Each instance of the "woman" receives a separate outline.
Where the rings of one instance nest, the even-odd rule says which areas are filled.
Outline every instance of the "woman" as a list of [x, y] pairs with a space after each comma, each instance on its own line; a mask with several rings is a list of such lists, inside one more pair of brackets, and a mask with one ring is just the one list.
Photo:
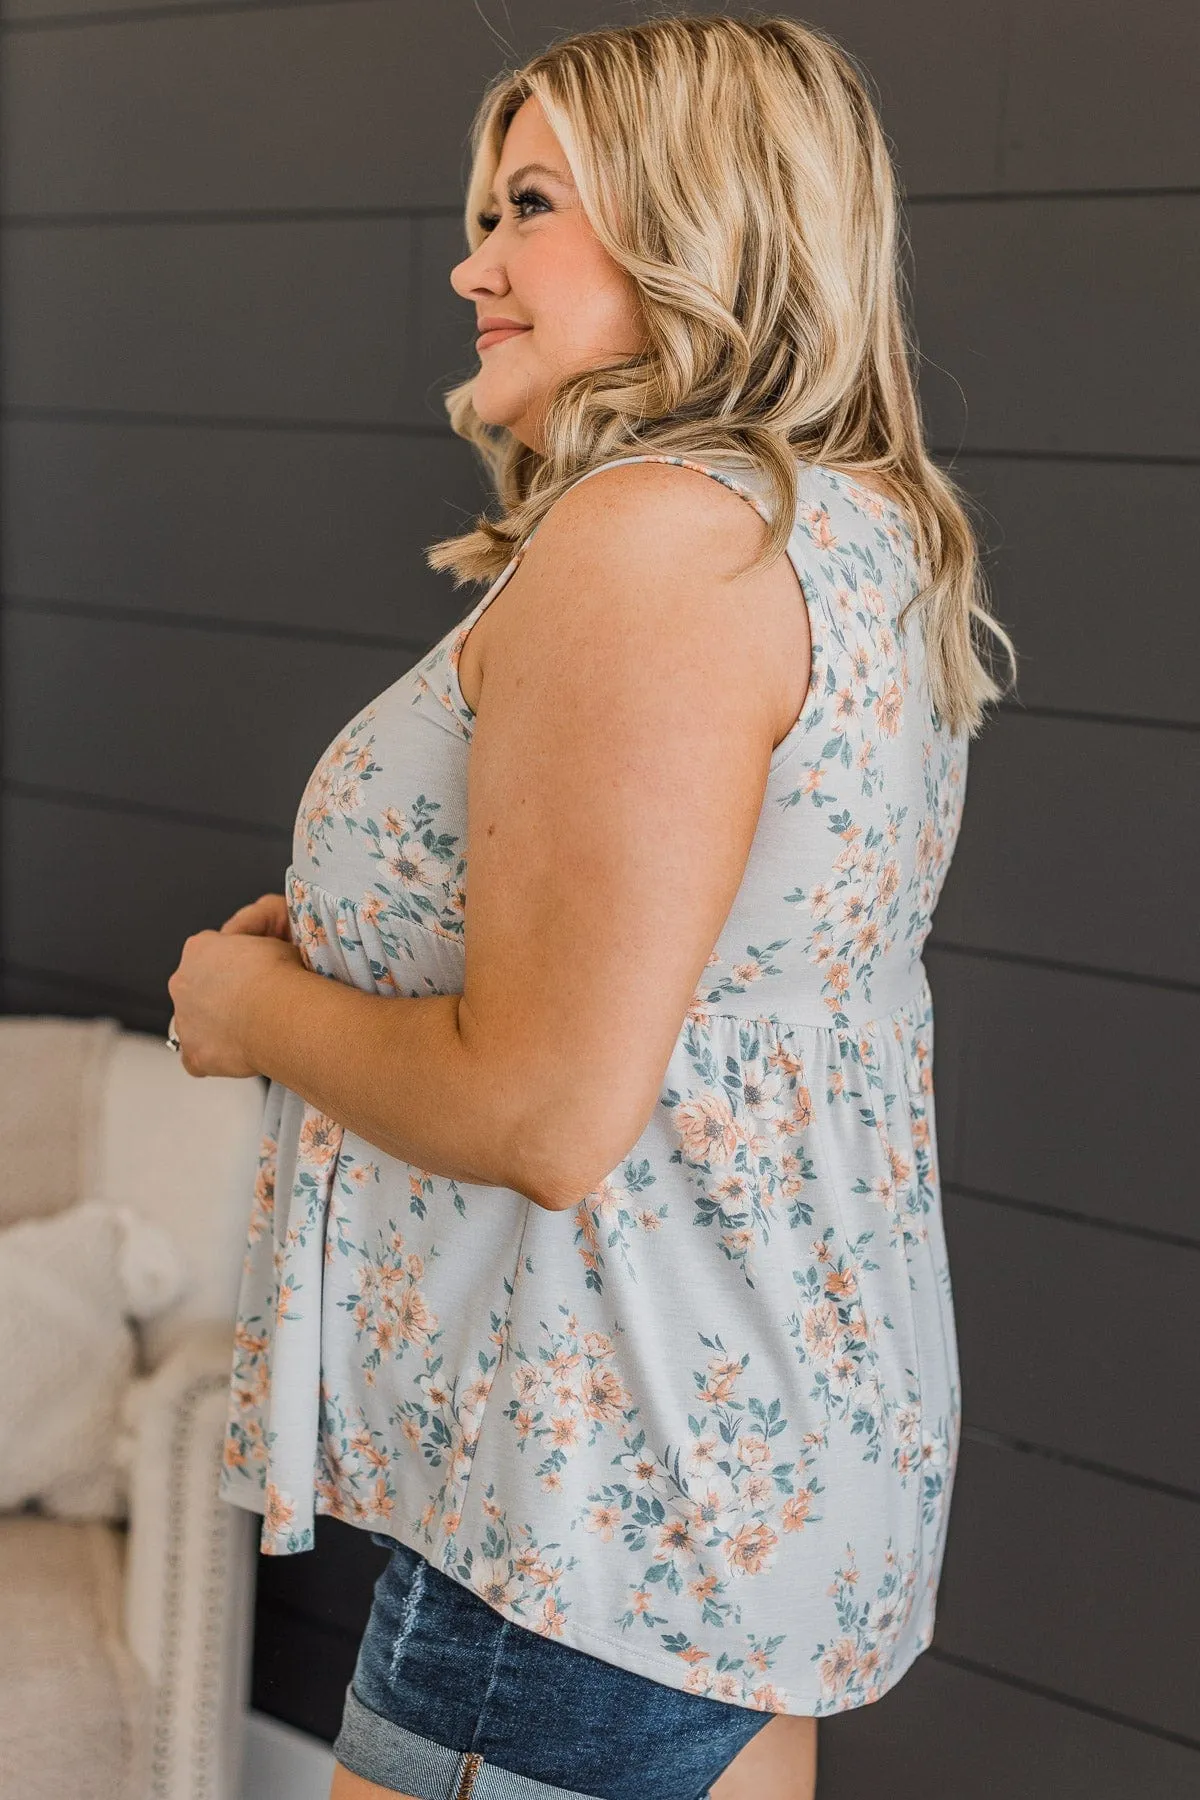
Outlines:
[[451, 425], [487, 458], [503, 513], [428, 551], [430, 564], [493, 583], [453, 632], [356, 715], [323, 754], [301, 799], [286, 887], [190, 940], [170, 986], [188, 1072], [271, 1077], [240, 1303], [222, 1494], [264, 1514], [263, 1553], [311, 1549], [316, 1511], [359, 1525], [389, 1551], [347, 1696], [331, 1798], [798, 1800], [814, 1791], [816, 1718], [879, 1699], [931, 1641], [961, 1409], [933, 1115], [932, 1004], [920, 954], [960, 827], [968, 742], [1000, 688], [975, 654], [973, 621], [1013, 648], [986, 609], [964, 500], [923, 449], [898, 300], [894, 176], [861, 76], [831, 39], [786, 19], [671, 19], [570, 37], [492, 85], [476, 118], [465, 257], [450, 282], [479, 318], [479, 371], [448, 397]]

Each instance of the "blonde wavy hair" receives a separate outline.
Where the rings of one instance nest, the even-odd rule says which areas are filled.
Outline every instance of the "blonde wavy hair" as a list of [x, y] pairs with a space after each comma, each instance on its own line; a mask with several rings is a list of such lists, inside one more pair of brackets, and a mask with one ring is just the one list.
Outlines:
[[544, 453], [480, 419], [472, 404], [474, 376], [445, 394], [450, 426], [481, 453], [504, 514], [426, 548], [428, 566], [453, 571], [457, 581], [495, 579], [556, 499], [588, 468], [623, 454], [724, 455], [761, 469], [771, 484], [773, 524], [753, 568], [784, 553], [794, 523], [799, 461], [880, 476], [907, 507], [924, 582], [899, 614], [922, 608], [931, 701], [947, 729], [977, 735], [985, 708], [1004, 692], [976, 651], [977, 629], [1005, 645], [1014, 685], [1017, 661], [1011, 638], [989, 611], [967, 496], [926, 453], [902, 307], [896, 182], [888, 148], [863, 72], [828, 34], [786, 17], [666, 17], [571, 35], [488, 85], [473, 122], [465, 227], [472, 252], [485, 236], [475, 216], [485, 208], [509, 123], [526, 98], [536, 96], [567, 157], [583, 210], [604, 249], [637, 285], [647, 347], [606, 366], [573, 372], [555, 385], [544, 414]]

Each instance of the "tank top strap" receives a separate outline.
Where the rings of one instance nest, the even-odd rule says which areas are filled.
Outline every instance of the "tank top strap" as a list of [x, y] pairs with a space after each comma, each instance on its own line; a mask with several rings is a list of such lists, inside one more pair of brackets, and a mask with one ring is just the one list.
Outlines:
[[[653, 461], [692, 469], [706, 474], [743, 498], [770, 524], [770, 515], [748, 481], [740, 481], [713, 463], [683, 456], [659, 453], [641, 453], [613, 458], [584, 471], [563, 490], [564, 494], [581, 482], [609, 468], [628, 463]], [[531, 542], [542, 522], [538, 523], [522, 542], [518, 554]]]
[[[706, 474], [743, 498], [770, 525], [772, 517], [751, 484], [757, 476], [757, 471], [749, 472], [739, 469], [740, 480], [716, 465], [716, 459], [709, 461], [659, 453], [644, 453], [613, 458], [586, 470], [574, 479], [562, 493], [608, 468], [634, 462], [655, 461], [694, 469]], [[547, 514], [518, 543], [509, 561], [458, 627], [451, 655], [452, 664], [457, 667], [457, 658], [469, 629], [499, 594], [520, 563]]]

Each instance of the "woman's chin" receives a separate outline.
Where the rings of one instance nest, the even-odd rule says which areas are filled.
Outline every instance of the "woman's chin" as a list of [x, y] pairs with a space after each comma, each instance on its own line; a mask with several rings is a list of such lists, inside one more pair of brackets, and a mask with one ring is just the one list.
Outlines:
[[494, 428], [507, 428], [516, 432], [519, 422], [525, 414], [526, 409], [522, 401], [513, 396], [489, 391], [486, 383], [477, 378], [472, 390], [472, 403], [477, 417], [484, 423]]

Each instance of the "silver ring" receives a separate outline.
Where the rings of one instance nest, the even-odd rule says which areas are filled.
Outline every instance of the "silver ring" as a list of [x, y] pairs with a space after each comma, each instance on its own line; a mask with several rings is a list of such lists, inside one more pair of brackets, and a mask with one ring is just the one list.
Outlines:
[[171, 1016], [165, 1041], [167, 1046], [176, 1052], [180, 1052], [181, 1044], [175, 1030], [175, 1016], [174, 1011]]

